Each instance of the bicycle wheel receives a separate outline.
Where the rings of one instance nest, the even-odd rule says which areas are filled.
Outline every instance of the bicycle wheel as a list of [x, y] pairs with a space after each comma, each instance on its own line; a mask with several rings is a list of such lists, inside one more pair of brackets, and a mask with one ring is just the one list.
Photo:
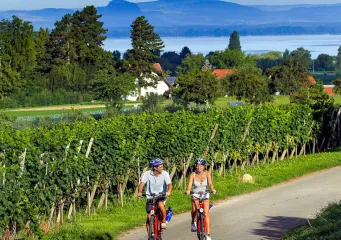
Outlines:
[[154, 224], [155, 218], [154, 216], [150, 216], [149, 227], [148, 240], [155, 240], [154, 228]]
[[199, 214], [199, 216], [197, 218], [197, 223], [198, 233], [197, 231], [198, 240], [205, 240], [204, 225], [204, 219], [203, 214]]

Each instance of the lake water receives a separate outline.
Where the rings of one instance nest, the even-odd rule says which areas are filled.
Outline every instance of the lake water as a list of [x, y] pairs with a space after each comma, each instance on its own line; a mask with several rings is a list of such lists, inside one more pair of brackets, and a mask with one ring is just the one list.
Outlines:
[[[320, 54], [337, 55], [338, 49], [341, 45], [341, 35], [292, 35], [288, 36], [241, 36], [240, 40], [243, 52], [254, 54], [257, 53], [265, 53], [271, 51], [279, 51], [283, 52], [286, 48], [290, 51], [297, 49], [298, 47], [302, 47], [311, 51], [312, 58], [316, 58]], [[165, 45], [164, 51], [174, 51], [179, 53], [184, 46], [187, 46], [194, 53], [200, 53], [207, 54], [211, 51], [220, 50], [224, 50], [228, 45], [229, 41], [229, 37], [197, 37], [193, 38], [175, 37], [163, 37], [162, 39]], [[104, 41], [104, 48], [111, 51], [118, 50], [122, 55], [127, 49], [131, 48], [131, 42], [130, 38], [117, 38], [119, 39], [110, 38]]]

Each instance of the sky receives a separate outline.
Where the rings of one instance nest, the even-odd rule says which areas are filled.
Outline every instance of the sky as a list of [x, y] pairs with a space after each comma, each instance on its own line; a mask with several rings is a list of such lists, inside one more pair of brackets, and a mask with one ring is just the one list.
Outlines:
[[[88, 5], [93, 5], [97, 7], [102, 6], [106, 6], [110, 0], [0, 0], [0, 10], [28, 10], [48, 8], [82, 8]], [[244, 5], [277, 5], [300, 4], [326, 4], [341, 3], [341, 0], [224, 0], [226, 1], [233, 2]], [[129, 0], [132, 2], [142, 2], [147, 0]]]

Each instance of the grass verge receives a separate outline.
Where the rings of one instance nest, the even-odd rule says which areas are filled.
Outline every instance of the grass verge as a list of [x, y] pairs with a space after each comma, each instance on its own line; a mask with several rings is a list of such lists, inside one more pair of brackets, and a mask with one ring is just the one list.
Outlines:
[[337, 202], [339, 203], [334, 203], [321, 210], [321, 211], [316, 217], [313, 221], [309, 222], [309, 224], [305, 226], [298, 227], [292, 230], [286, 234], [283, 238], [285, 240], [291, 240], [314, 239], [326, 239], [324, 240], [331, 239], [341, 239], [341, 227], [340, 229], [341, 221], [341, 202]]
[[[212, 196], [212, 201], [220, 199], [226, 199], [229, 197], [239, 195], [272, 186], [279, 183], [313, 172], [341, 165], [341, 147], [333, 151], [299, 157], [295, 159], [288, 159], [271, 164], [261, 165], [255, 167], [244, 171], [239, 171], [232, 175], [227, 172], [224, 176], [218, 177], [216, 171], [214, 174], [214, 184], [219, 194]], [[101, 210], [89, 217], [79, 213], [75, 223], [68, 223], [64, 225], [63, 229], [55, 230], [44, 236], [45, 239], [86, 239], [90, 236], [98, 236], [98, 239], [114, 239], [119, 233], [137, 226], [142, 226], [145, 220], [144, 199], [125, 199], [123, 208], [114, 204], [109, 207], [107, 211]], [[190, 205], [188, 197], [183, 194], [183, 189], [174, 189], [172, 195], [167, 202], [168, 206], [172, 206], [175, 213], [178, 213], [190, 210]], [[255, 179], [255, 184], [241, 183], [239, 180], [243, 173], [250, 173]], [[84, 208], [80, 211], [84, 212]]]

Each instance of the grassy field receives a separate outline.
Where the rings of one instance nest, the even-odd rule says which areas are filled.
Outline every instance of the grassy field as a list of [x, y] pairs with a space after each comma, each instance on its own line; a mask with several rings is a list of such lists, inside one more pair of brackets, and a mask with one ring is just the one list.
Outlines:
[[310, 221], [308, 225], [296, 228], [291, 231], [284, 236], [283, 240], [290, 240], [313, 239], [326, 239], [324, 240], [330, 239], [330, 240], [334, 239], [336, 240], [341, 239], [341, 202], [331, 204], [320, 212], [313, 221]]
[[[222, 199], [227, 199], [230, 197], [254, 191], [274, 185], [284, 181], [316, 171], [341, 165], [341, 149], [337, 149], [337, 151], [304, 156], [294, 159], [281, 161], [273, 164], [258, 166], [254, 168], [232, 175], [228, 173], [224, 176], [218, 177], [216, 171], [214, 174], [214, 184], [219, 194], [212, 196], [213, 205], [215, 200]], [[83, 214], [78, 214], [76, 223], [67, 223], [62, 230], [56, 230], [45, 236], [45, 239], [90, 239], [96, 235], [99, 239], [113, 239], [121, 232], [132, 228], [136, 226], [142, 226], [145, 219], [144, 203], [145, 199], [126, 199], [123, 208], [116, 205], [111, 205], [107, 211], [101, 210], [89, 217], [84, 216], [84, 209], [82, 210]], [[167, 202], [168, 206], [172, 206], [175, 213], [185, 212], [190, 210], [190, 201], [189, 197], [183, 194], [184, 189], [175, 189]], [[250, 173], [255, 179], [255, 184], [241, 183], [239, 180], [243, 173]]]

